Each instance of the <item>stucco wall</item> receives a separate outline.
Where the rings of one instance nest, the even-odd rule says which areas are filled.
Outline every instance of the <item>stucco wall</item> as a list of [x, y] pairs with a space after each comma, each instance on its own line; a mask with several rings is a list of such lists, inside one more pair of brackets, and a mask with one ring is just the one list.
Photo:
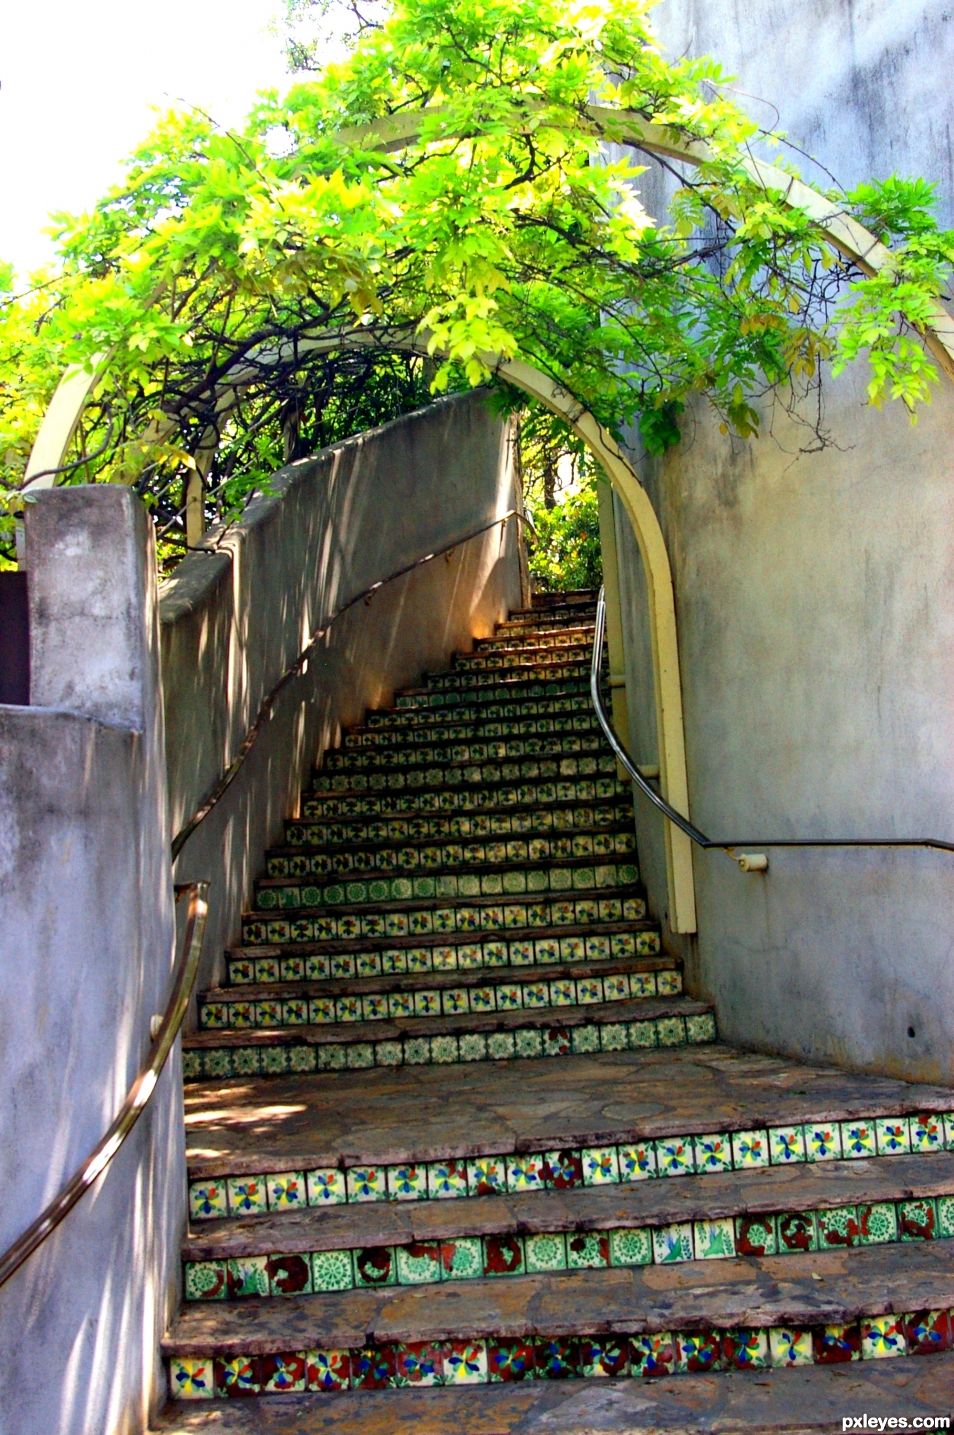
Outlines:
[[[124, 490], [46, 490], [25, 517], [30, 574], [32, 707], [0, 707], [0, 1032], [5, 1087], [0, 1112], [0, 1248], [5, 1249], [54, 1196], [107, 1129], [150, 1047], [149, 1018], [167, 1003], [173, 962], [173, 919], [161, 711], [157, 698], [158, 638], [151, 526], [139, 502]], [[0, 1290], [0, 1430], [9, 1435], [124, 1435], [139, 1432], [161, 1379], [156, 1344], [176, 1300], [177, 1248], [184, 1218], [185, 1175], [178, 1051], [168, 1063], [149, 1108], [108, 1171], [45, 1244]]]
[[[309, 634], [356, 594], [405, 565], [515, 507], [510, 435], [479, 394], [447, 400], [283, 470], [274, 482], [274, 495], [254, 502], [214, 556], [191, 555], [162, 590], [160, 606], [170, 799], [174, 832], [190, 817], [237, 750], [266, 693], [303, 648]], [[379, 590], [369, 607], [359, 603], [329, 629], [303, 675], [285, 688], [245, 765], [219, 806], [188, 841], [176, 865], [176, 879], [211, 878], [210, 911], [201, 986], [221, 973], [224, 945], [236, 937], [240, 915], [269, 844], [280, 835], [282, 819], [294, 814], [302, 786], [321, 751], [338, 741], [341, 729], [419, 678], [423, 670], [445, 665], [454, 648], [467, 647], [521, 601], [517, 524], [511, 520]]]
[[[798, 454], [806, 435], [776, 413], [772, 435], [746, 445], [723, 437], [702, 405], [687, 416], [682, 442], [663, 462], [643, 460], [640, 467], [664, 529], [674, 571], [693, 820], [713, 837], [884, 835], [953, 837], [951, 658], [954, 621], [950, 535], [954, 518], [951, 447], [954, 395], [947, 380], [915, 428], [901, 410], [864, 408], [864, 372], [825, 381], [825, 412], [834, 443], [822, 452]], [[695, 854], [699, 939], [683, 943], [692, 988], [715, 998], [724, 1035], [757, 1046], [925, 1079], [954, 1080], [954, 972], [950, 937], [954, 859], [936, 852], [862, 851], [772, 851], [768, 877], [742, 876], [721, 854]], [[945, 4], [809, 3], [792, 8], [766, 0], [713, 4], [664, 0], [655, 15], [668, 53], [713, 51], [737, 77], [745, 106], [768, 124], [777, 105], [779, 126], [845, 183], [896, 171], [940, 180], [949, 222], [952, 206], [950, 70], [954, 52], [954, 18]], [[633, 749], [642, 763], [656, 759], [640, 566], [619, 508]], [[665, 916], [665, 885], [657, 818], [639, 808], [640, 861], [656, 911]]]

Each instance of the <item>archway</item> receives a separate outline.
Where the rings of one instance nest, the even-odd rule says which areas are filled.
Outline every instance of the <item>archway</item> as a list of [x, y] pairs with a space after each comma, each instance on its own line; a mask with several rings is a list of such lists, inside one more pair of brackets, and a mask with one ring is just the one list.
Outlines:
[[[592, 414], [539, 369], [518, 358], [483, 353], [484, 365], [561, 417], [584, 442], [618, 494], [633, 530], [646, 572], [661, 790], [671, 805], [689, 817], [688, 790], [677, 635], [671, 569], [659, 520], [631, 462]], [[739, 166], [760, 189], [774, 191], [790, 209], [801, 211], [818, 227], [819, 236], [868, 274], [875, 274], [891, 263], [891, 252], [836, 203], [803, 182], [747, 154], [739, 154]], [[86, 368], [65, 374], [44, 416], [28, 463], [24, 488], [52, 485], [63, 462], [84, 407], [110, 365], [108, 354]], [[674, 130], [650, 123], [637, 113], [589, 105], [580, 120], [597, 137], [698, 166], [713, 156], [704, 141], [688, 139]], [[685, 835], [665, 824], [671, 929], [686, 933], [696, 931], [691, 844]], [[407, 148], [420, 138], [423, 113], [403, 112], [355, 129], [339, 131], [338, 141], [377, 152]], [[427, 334], [419, 331], [386, 336], [357, 329], [301, 336], [296, 352], [377, 344], [428, 354]], [[954, 381], [954, 319], [938, 304], [922, 330], [925, 343], [943, 371]], [[219, 415], [227, 413], [243, 384], [252, 381], [239, 362], [210, 393]], [[197, 468], [210, 461], [214, 435], [197, 450]], [[265, 349], [255, 354], [254, 378], [258, 379], [270, 356]], [[429, 110], [427, 121], [440, 120], [440, 111]]]

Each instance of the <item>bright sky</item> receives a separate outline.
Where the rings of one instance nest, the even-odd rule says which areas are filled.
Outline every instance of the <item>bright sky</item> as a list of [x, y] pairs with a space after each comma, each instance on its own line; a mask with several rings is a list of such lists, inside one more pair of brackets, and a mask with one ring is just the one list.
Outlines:
[[166, 108], [179, 99], [197, 105], [221, 123], [235, 123], [245, 114], [257, 89], [287, 85], [279, 38], [269, 29], [281, 9], [281, 0], [0, 0], [0, 260], [12, 261], [21, 275], [50, 256], [50, 242], [41, 235], [51, 210], [85, 211], [118, 176], [119, 163], [153, 127], [153, 107]]

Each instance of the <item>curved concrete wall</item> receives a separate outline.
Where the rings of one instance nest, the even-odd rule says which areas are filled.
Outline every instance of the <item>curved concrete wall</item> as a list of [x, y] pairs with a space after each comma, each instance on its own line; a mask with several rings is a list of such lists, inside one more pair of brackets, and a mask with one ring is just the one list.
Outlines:
[[[725, 439], [702, 404], [687, 416], [682, 443], [661, 462], [643, 460], [643, 474], [665, 532], [674, 571], [684, 691], [692, 818], [713, 837], [954, 836], [953, 712], [950, 656], [954, 637], [954, 584], [950, 540], [954, 510], [951, 458], [954, 393], [945, 381], [915, 428], [898, 406], [878, 412], [864, 406], [864, 373], [825, 379], [825, 418], [833, 442], [820, 452], [802, 452], [807, 432], [781, 414], [765, 415], [765, 437], [749, 444]], [[699, 939], [683, 943], [693, 990], [714, 997], [723, 1035], [754, 1046], [927, 1080], [954, 1080], [954, 965], [951, 961], [954, 859], [940, 852], [773, 850], [767, 877], [744, 876], [720, 853], [695, 854]], [[737, 76], [739, 89], [779, 106], [781, 127], [846, 183], [895, 171], [940, 179], [947, 213], [952, 209], [950, 68], [954, 55], [954, 17], [941, 3], [884, 4], [822, 0], [792, 8], [761, 0], [720, 5], [664, 0], [655, 15], [669, 53], [712, 51]], [[633, 749], [642, 763], [655, 758], [639, 563], [619, 513]], [[639, 808], [641, 865], [657, 910], [665, 916], [665, 881], [657, 818]], [[768, 124], [772, 111], [745, 97], [742, 102]]]

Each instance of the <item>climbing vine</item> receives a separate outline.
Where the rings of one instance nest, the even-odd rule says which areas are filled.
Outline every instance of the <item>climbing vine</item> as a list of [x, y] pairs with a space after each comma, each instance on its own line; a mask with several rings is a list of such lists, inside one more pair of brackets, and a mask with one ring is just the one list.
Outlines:
[[[83, 415], [61, 480], [130, 482], [167, 518], [167, 533], [176, 537], [181, 484], [214, 448], [203, 470], [208, 494], [225, 491], [233, 508], [292, 452], [338, 434], [329, 418], [375, 388], [397, 410], [423, 393], [496, 381], [488, 355], [521, 356], [551, 377], [615, 435], [634, 422], [657, 452], [678, 441], [681, 409], [692, 395], [704, 395], [729, 433], [754, 434], [764, 389], [868, 354], [871, 401], [897, 398], [912, 409], [928, 397], [935, 374], [919, 333], [947, 280], [954, 242], [931, 217], [932, 188], [922, 180], [872, 182], [838, 198], [846, 211], [872, 223], [892, 248], [891, 264], [870, 279], [831, 252], [809, 217], [760, 184], [741, 163], [753, 146], [773, 143], [727, 98], [721, 69], [710, 59], [665, 60], [652, 34], [652, 0], [397, 0], [382, 23], [363, 27], [348, 58], [298, 80], [285, 95], [263, 94], [240, 132], [223, 132], [198, 112], [169, 113], [129, 161], [124, 178], [87, 216], [58, 215], [58, 264], [27, 287], [0, 269], [0, 524], [10, 528], [37, 425], [63, 367], [110, 355], [109, 371]], [[639, 187], [649, 159], [632, 140], [631, 117], [707, 144], [707, 159], [695, 168], [668, 158], [672, 207], [662, 220], [644, 210]], [[362, 357], [308, 349], [315, 332], [358, 331], [373, 346]], [[424, 335], [434, 362], [394, 358], [397, 344]], [[388, 131], [411, 116], [417, 133], [391, 144]], [[220, 383], [238, 372], [242, 382], [223, 406]]]

